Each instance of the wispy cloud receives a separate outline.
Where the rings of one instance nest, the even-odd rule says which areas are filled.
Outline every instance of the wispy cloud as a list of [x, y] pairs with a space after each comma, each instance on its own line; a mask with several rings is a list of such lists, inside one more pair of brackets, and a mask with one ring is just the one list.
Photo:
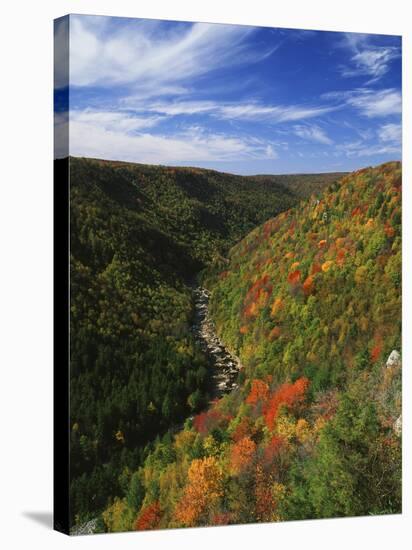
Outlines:
[[363, 157], [381, 155], [391, 155], [399, 158], [401, 154], [401, 124], [388, 123], [383, 125], [378, 128], [375, 136], [369, 136], [369, 139], [364, 140], [362, 139], [351, 142], [347, 142], [339, 145], [336, 148], [337, 151], [343, 153], [348, 157]]
[[147, 128], [157, 123], [152, 119], [146, 120], [139, 118], [134, 119], [128, 113], [89, 112], [76, 112], [71, 116], [70, 131], [70, 150], [72, 155], [114, 159], [146, 163], [175, 164], [187, 162], [221, 161], [251, 159], [273, 159], [278, 157], [273, 144], [261, 139], [252, 137], [244, 138], [216, 132], [210, 132], [198, 126], [189, 127], [172, 136], [145, 132], [140, 129]]
[[70, 23], [71, 52], [70, 61], [70, 73], [71, 83], [76, 86], [85, 86], [96, 85], [103, 86], [127, 84], [146, 94], [161, 95], [164, 88], [175, 92], [182, 90], [181, 83], [227, 65], [232, 66], [247, 62], [258, 61], [268, 55], [274, 48], [254, 51], [247, 47], [247, 39], [255, 30], [251, 27], [228, 25], [215, 25], [202, 23], [169, 25], [164, 22], [141, 20], [125, 20], [129, 23], [107, 29], [106, 22], [107, 18], [91, 16], [71, 16]]
[[366, 76], [370, 77], [369, 84], [379, 79], [388, 72], [392, 61], [400, 57], [400, 48], [393, 46], [373, 45], [373, 36], [364, 34], [346, 33], [342, 45], [351, 51], [350, 63], [340, 67], [342, 76], [347, 77]]
[[208, 114], [226, 120], [250, 120], [257, 121], [262, 120], [266, 122], [284, 122], [295, 121], [317, 117], [340, 108], [336, 106], [280, 105], [267, 105], [256, 102], [242, 103], [225, 103], [213, 101], [181, 101], [159, 102], [148, 102], [136, 101], [132, 98], [123, 100], [123, 103], [126, 107], [130, 107], [134, 105], [136, 110], [156, 113], [169, 116], [203, 114]]
[[326, 133], [323, 129], [315, 125], [309, 126], [296, 125], [298, 126], [294, 126], [294, 133], [299, 137], [303, 139], [320, 143], [326, 145], [331, 145], [334, 141], [328, 137]]
[[390, 142], [400, 144], [402, 139], [402, 129], [401, 124], [385, 124], [379, 129], [378, 134], [380, 141], [385, 142]]

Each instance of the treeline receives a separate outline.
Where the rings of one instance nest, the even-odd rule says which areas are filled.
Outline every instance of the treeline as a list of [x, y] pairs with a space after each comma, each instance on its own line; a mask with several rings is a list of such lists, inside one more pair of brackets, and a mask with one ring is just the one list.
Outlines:
[[103, 512], [103, 529], [114, 531], [363, 515], [401, 512], [401, 443], [400, 420], [401, 394], [401, 196], [401, 163], [388, 163], [378, 167], [358, 171], [331, 185], [320, 198], [314, 197], [264, 223], [231, 249], [228, 264], [217, 258], [204, 277], [212, 291], [211, 309], [221, 338], [239, 355], [244, 366], [239, 389], [215, 402], [214, 406], [186, 421], [183, 429], [158, 439], [141, 468], [123, 470], [124, 492]]
[[137, 469], [147, 453], [146, 444], [204, 406], [208, 399], [208, 378], [207, 365], [190, 332], [192, 305], [190, 284], [197, 272], [213, 261], [218, 261], [233, 244], [259, 223], [296, 203], [297, 198], [278, 183], [257, 181], [227, 174], [194, 169], [179, 169], [70, 158], [71, 276], [70, 313], [71, 351], [71, 480], [70, 497], [73, 523], [89, 519], [106, 506], [109, 499], [122, 494], [125, 484], [124, 471]]

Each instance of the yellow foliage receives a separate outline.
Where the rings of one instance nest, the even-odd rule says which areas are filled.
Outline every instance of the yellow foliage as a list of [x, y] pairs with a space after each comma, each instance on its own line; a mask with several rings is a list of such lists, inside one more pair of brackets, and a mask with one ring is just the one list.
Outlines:
[[125, 441], [124, 435], [122, 431], [120, 430], [118, 430], [115, 435], [116, 440], [122, 443], [126, 442]]
[[133, 522], [133, 516], [131, 511], [128, 507], [124, 499], [115, 498], [113, 504], [105, 510], [102, 514], [103, 519], [108, 531], [113, 532], [121, 532], [131, 530]]
[[355, 280], [356, 283], [360, 284], [364, 282], [366, 278], [367, 274], [367, 269], [365, 266], [361, 266], [357, 268], [354, 276]]
[[311, 435], [311, 429], [309, 424], [306, 420], [301, 418], [297, 421], [296, 428], [296, 436], [299, 441], [299, 442], [304, 443], [310, 439]]
[[331, 268], [332, 267], [334, 262], [332, 260], [328, 260], [322, 264], [322, 271], [324, 272], [328, 272]]
[[289, 441], [295, 436], [296, 432], [296, 427], [295, 423], [293, 419], [290, 415], [286, 414], [280, 414], [276, 421], [276, 433], [280, 436]]

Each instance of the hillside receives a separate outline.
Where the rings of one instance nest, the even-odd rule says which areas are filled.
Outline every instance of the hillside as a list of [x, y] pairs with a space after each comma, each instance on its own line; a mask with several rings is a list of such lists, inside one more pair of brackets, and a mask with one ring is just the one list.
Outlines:
[[[272, 182], [192, 168], [172, 168], [76, 158], [70, 158], [71, 272], [71, 494], [72, 522], [86, 521], [107, 505], [109, 498], [122, 494], [127, 480], [125, 472], [137, 469], [144, 459], [146, 444], [207, 404], [210, 376], [206, 359], [189, 330], [193, 312], [192, 282], [199, 271], [214, 261], [221, 261], [230, 248], [258, 224], [297, 203], [299, 196], [282, 185], [281, 177]], [[323, 181], [326, 186], [333, 177], [326, 174]]]
[[212, 293], [210, 308], [220, 338], [240, 358], [243, 368], [238, 379], [239, 388], [219, 399], [207, 410], [187, 420], [183, 429], [158, 439], [140, 469], [124, 470], [124, 492], [102, 515], [108, 531], [238, 523], [394, 513], [401, 512], [401, 439], [400, 434], [401, 372], [401, 163], [389, 163], [350, 174], [333, 184], [319, 198], [311, 197], [265, 222], [230, 249], [227, 261], [217, 256], [203, 275], [203, 282]]

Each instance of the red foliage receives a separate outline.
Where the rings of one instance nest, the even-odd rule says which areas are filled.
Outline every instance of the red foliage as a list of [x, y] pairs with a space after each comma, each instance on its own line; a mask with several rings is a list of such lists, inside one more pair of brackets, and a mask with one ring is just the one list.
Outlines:
[[301, 271], [299, 270], [295, 270], [288, 275], [288, 282], [291, 284], [297, 284], [300, 280], [301, 275]]
[[221, 272], [219, 275], [219, 279], [222, 280], [226, 279], [230, 272], [226, 270], [226, 271]]
[[312, 275], [318, 273], [322, 271], [321, 265], [319, 263], [315, 263], [312, 265], [311, 272]]
[[278, 456], [281, 449], [284, 445], [284, 438], [277, 436], [273, 436], [270, 442], [264, 450], [264, 463], [267, 465], [271, 464], [276, 457]]
[[260, 401], [267, 401], [269, 394], [269, 388], [267, 383], [262, 380], [258, 379], [254, 379], [252, 382], [252, 386], [249, 394], [246, 400], [246, 404], [256, 405]]
[[222, 525], [227, 525], [230, 523], [231, 519], [231, 513], [229, 512], [220, 512], [222, 513], [215, 514], [212, 518], [211, 525], [217, 526]]
[[195, 416], [193, 420], [193, 425], [197, 432], [203, 435], [205, 435], [211, 430], [218, 426], [219, 423], [226, 419], [220, 411], [215, 408], [213, 408]]
[[382, 350], [382, 345], [379, 343], [372, 348], [372, 349], [370, 354], [372, 362], [376, 362], [381, 354]]
[[244, 313], [245, 317], [252, 317], [256, 316], [260, 308], [264, 306], [272, 292], [273, 288], [268, 275], [264, 275], [264, 276], [255, 281], [248, 291], [245, 298], [244, 303]]
[[237, 442], [249, 435], [251, 435], [253, 428], [248, 418], [244, 417], [240, 422], [234, 431], [231, 437], [233, 441]]
[[159, 502], [155, 501], [149, 505], [142, 509], [142, 510], [136, 519], [134, 526], [134, 530], [148, 530], [155, 529], [158, 527], [161, 517], [161, 511]]
[[304, 399], [309, 383], [308, 379], [304, 377], [301, 377], [292, 384], [290, 383], [286, 383], [280, 386], [271, 397], [267, 408], [265, 412], [265, 417], [266, 423], [269, 429], [273, 429], [276, 418], [279, 410], [282, 405], [291, 408], [301, 403]]
[[354, 217], [360, 215], [361, 215], [362, 212], [360, 207], [359, 206], [355, 208], [352, 211], [351, 216]]

